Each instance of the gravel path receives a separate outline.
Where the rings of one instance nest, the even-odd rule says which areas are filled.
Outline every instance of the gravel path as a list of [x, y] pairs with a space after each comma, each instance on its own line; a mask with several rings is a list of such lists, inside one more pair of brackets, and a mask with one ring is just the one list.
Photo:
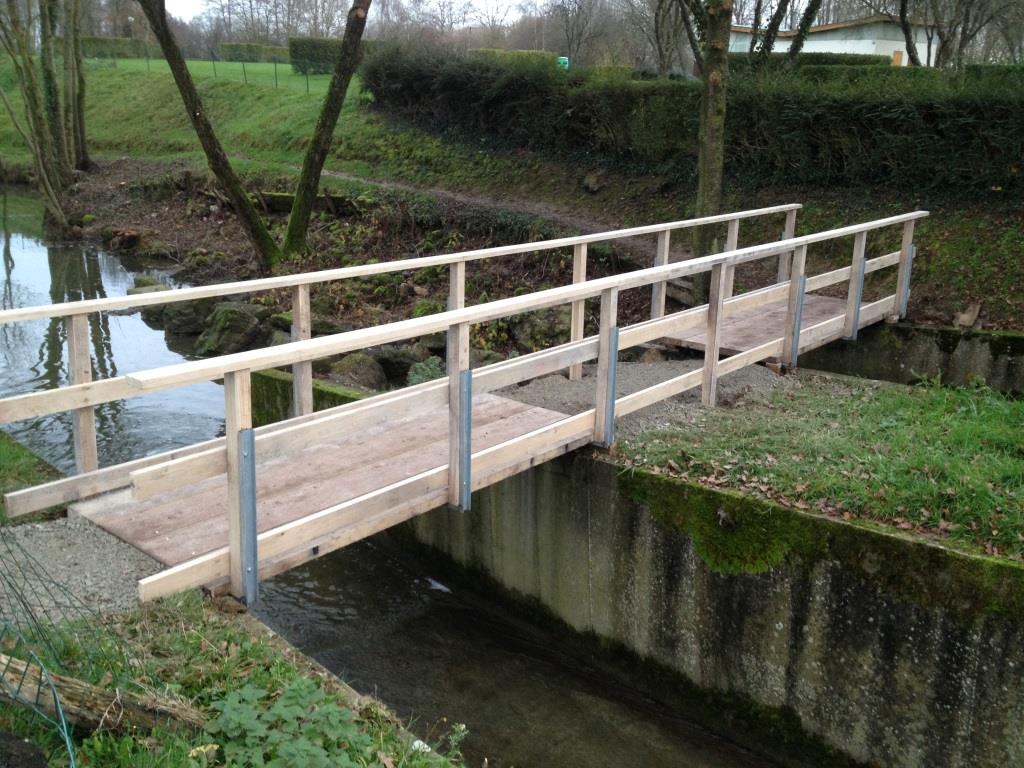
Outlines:
[[[595, 365], [584, 366], [584, 378], [580, 381], [570, 381], [565, 375], [557, 374], [534, 380], [522, 386], [508, 388], [501, 393], [522, 402], [569, 414], [575, 414], [593, 407], [596, 387]], [[700, 403], [700, 387], [688, 391], [616, 420], [616, 439], [631, 439], [647, 431], [669, 429], [674, 424], [689, 419], [703, 408]], [[780, 388], [800, 386], [795, 378], [776, 374], [762, 366], [752, 366], [720, 378], [718, 384], [718, 406], [730, 406], [746, 396], [756, 395]], [[651, 362], [620, 362], [617, 375], [617, 395], [621, 397], [699, 368], [703, 361], [692, 359]]]
[[159, 565], [154, 560], [83, 519], [71, 517], [42, 522], [0, 527], [0, 621], [15, 610], [31, 610], [40, 618], [65, 618], [88, 611], [107, 613], [127, 610], [137, 605], [137, 580], [159, 571]]

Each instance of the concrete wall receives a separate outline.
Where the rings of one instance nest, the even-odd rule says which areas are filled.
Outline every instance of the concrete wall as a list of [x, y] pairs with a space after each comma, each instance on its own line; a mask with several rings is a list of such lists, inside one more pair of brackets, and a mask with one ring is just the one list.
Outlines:
[[[893, 52], [901, 51], [901, 66], [907, 66], [909, 62], [904, 37], [899, 27], [891, 23], [877, 22], [869, 24], [819, 31], [811, 30], [806, 39], [802, 51], [807, 52], [817, 52], [883, 55], [892, 58]], [[730, 52], [744, 53], [749, 50], [751, 36], [749, 32], [733, 28], [730, 38]], [[928, 50], [926, 31], [923, 27], [915, 27], [915, 41], [920, 57], [924, 63]], [[774, 51], [780, 53], [788, 51], [792, 40], [791, 36], [781, 36], [776, 39]]]
[[[654, 677], [663, 688], [694, 686], [719, 702], [707, 723], [711, 729], [733, 721], [727, 707], [759, 712], [770, 733], [789, 745], [785, 765], [837, 766], [849, 761], [892, 768], [997, 767], [1024, 764], [1024, 570], [1012, 564], [970, 558], [881, 533], [797, 513], [644, 473], [624, 473], [620, 468], [577, 452], [474, 495], [471, 514], [439, 510], [411, 521], [407, 528], [417, 539], [567, 623], [571, 628], [627, 650], [665, 674]], [[845, 758], [822, 758], [820, 749], [791, 749], [803, 739], [840, 751]], [[804, 734], [779, 733], [784, 722], [796, 722]]]
[[798, 363], [802, 367], [903, 383], [912, 383], [921, 379], [939, 377], [946, 385], [959, 386], [982, 383], [995, 390], [1010, 393], [1024, 393], [1024, 333], [973, 331], [901, 323], [894, 325], [876, 325], [861, 331], [856, 342], [838, 341], [801, 356]]

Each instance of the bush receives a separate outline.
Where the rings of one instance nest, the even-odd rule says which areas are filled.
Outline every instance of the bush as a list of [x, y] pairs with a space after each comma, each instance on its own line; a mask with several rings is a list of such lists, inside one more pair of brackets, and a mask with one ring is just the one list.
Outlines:
[[296, 37], [288, 40], [288, 55], [294, 71], [301, 74], [327, 74], [332, 72], [340, 52], [342, 40], [330, 38]]
[[[977, 75], [969, 82], [947, 78], [934, 69], [832, 64], [809, 64], [794, 70], [756, 78], [739, 74], [731, 80], [727, 127], [727, 170], [742, 183], [886, 184], [906, 188], [1021, 188], [1024, 175], [1024, 90], [1014, 85], [1013, 75]], [[399, 47], [390, 44], [366, 59], [363, 71], [363, 85], [372, 92], [377, 106], [430, 126], [475, 135], [488, 134], [515, 146], [548, 147], [575, 152], [596, 152], [644, 164], [673, 164], [676, 173], [691, 170], [698, 150], [697, 135], [701, 87], [697, 82], [611, 78], [580, 71], [568, 73], [531, 60], [497, 56], [467, 57], [423, 46]]]
[[219, 45], [220, 56], [224, 61], [247, 62], [288, 62], [289, 52], [287, 48], [278, 46], [270, 46], [253, 43], [225, 43]]
[[510, 60], [531, 61], [557, 66], [559, 55], [555, 53], [546, 51], [526, 50], [481, 49], [470, 49], [468, 52], [470, 56], [489, 58], [508, 61]]
[[144, 58], [147, 54], [145, 42], [137, 39], [118, 37], [81, 37], [82, 55], [87, 58]]
[[[794, 63], [795, 67], [814, 66], [889, 66], [891, 62], [889, 57], [882, 55], [817, 52], [802, 52], [797, 55]], [[752, 62], [748, 53], [730, 53], [728, 55], [730, 71], [745, 72], [752, 69]], [[788, 54], [784, 52], [771, 53], [765, 69], [772, 70], [788, 68]]]

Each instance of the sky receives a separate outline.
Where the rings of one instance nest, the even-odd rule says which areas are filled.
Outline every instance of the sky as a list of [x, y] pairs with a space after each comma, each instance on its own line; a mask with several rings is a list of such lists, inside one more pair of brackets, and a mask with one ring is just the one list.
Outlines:
[[165, 0], [165, 5], [167, 13], [172, 16], [188, 21], [202, 13], [204, 9], [204, 0]]

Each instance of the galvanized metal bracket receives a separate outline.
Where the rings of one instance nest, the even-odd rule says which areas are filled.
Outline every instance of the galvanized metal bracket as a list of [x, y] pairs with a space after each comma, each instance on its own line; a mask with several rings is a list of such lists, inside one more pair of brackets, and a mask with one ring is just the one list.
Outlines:
[[802, 325], [802, 316], [804, 307], [806, 284], [806, 275], [801, 274], [799, 280], [799, 290], [794, 315], [793, 326], [790, 330], [792, 339], [791, 358], [788, 362], [790, 368], [796, 368], [798, 362], [800, 338]]
[[853, 311], [852, 334], [844, 338], [850, 341], [855, 341], [858, 336], [861, 305], [863, 294], [865, 275], [865, 259], [860, 259], [858, 263], [857, 274], [850, 279], [856, 279], [855, 300], [852, 310]]
[[613, 326], [609, 333], [609, 362], [608, 366], [605, 411], [605, 440], [597, 445], [603, 448], [609, 448], [615, 443], [615, 410], [617, 378], [619, 339], [619, 326]]
[[258, 557], [257, 540], [255, 434], [253, 428], [239, 430], [238, 437], [240, 462], [239, 473], [241, 517], [241, 553], [243, 580], [243, 598], [247, 606], [254, 606], [258, 601]]
[[472, 460], [472, 371], [468, 369], [460, 372], [460, 393], [462, 404], [459, 428], [460, 443], [459, 464], [459, 511], [468, 513], [471, 509], [472, 483], [471, 474]]
[[901, 295], [899, 298], [899, 310], [898, 314], [901, 319], [905, 318], [907, 314], [909, 300], [911, 280], [913, 262], [916, 254], [916, 244], [910, 243], [908, 250], [908, 257], [906, 267], [906, 274]]

